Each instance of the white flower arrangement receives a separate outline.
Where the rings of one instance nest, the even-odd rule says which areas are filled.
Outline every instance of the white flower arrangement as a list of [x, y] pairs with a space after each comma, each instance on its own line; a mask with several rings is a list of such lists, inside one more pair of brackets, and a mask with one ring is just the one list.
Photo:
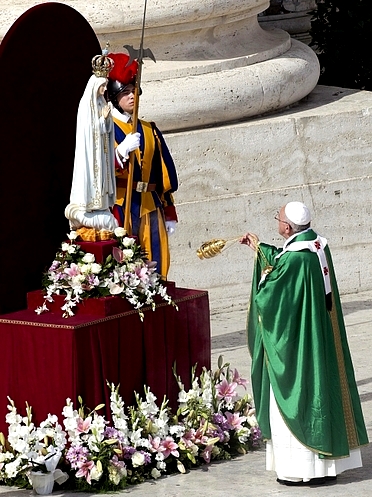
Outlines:
[[32, 410], [26, 403], [26, 416], [22, 417], [18, 414], [13, 400], [8, 397], [9, 403], [8, 408], [9, 412], [6, 416], [6, 421], [9, 425], [7, 441], [1, 432], [0, 437], [0, 481], [6, 484], [23, 483], [22, 479], [32, 483], [33, 473], [52, 473], [52, 479], [60, 484], [65, 482], [68, 476], [59, 469], [56, 469], [66, 445], [66, 435], [58, 421], [57, 415], [50, 415], [37, 428], [32, 421]]
[[80, 407], [76, 410], [71, 399], [67, 399], [62, 413], [65, 432], [55, 416], [50, 415], [38, 428], [33, 425], [30, 407], [25, 417], [20, 416], [11, 399], [6, 420], [9, 426], [8, 440], [0, 434], [0, 483], [23, 486], [28, 484], [28, 474], [33, 464], [45, 465], [51, 455], [58, 462], [61, 455], [60, 466], [70, 475], [64, 489], [87, 491], [104, 491], [119, 490], [130, 484], [138, 483], [148, 479], [156, 479], [163, 475], [178, 472], [184, 473], [186, 469], [208, 463], [213, 460], [228, 459], [237, 454], [260, 447], [261, 433], [257, 423], [251, 397], [247, 393], [241, 398], [236, 391], [240, 385], [245, 388], [246, 382], [235, 369], [231, 370], [228, 364], [222, 365], [221, 357], [216, 373], [203, 369], [199, 379], [195, 375], [195, 367], [192, 371], [192, 386], [190, 390], [185, 390], [180, 378], [176, 376], [180, 389], [179, 401], [180, 407], [175, 415], [171, 411], [165, 398], [158, 408], [154, 394], [146, 386], [143, 399], [136, 393], [136, 406], [129, 407], [126, 414], [123, 400], [119, 393], [119, 388], [112, 384], [108, 384], [111, 391], [110, 406], [112, 425], [98, 412], [104, 405], [100, 405], [86, 414], [80, 397]]
[[156, 271], [156, 262], [146, 260], [145, 255], [135, 239], [127, 236], [124, 228], [116, 228], [115, 237], [119, 246], [113, 248], [113, 253], [107, 257], [103, 264], [96, 263], [94, 254], [83, 252], [78, 244], [74, 243], [78, 234], [73, 231], [68, 234], [69, 242], [63, 242], [52, 264], [44, 274], [42, 285], [46, 293], [44, 303], [34, 311], [39, 314], [49, 311], [47, 302], [53, 302], [53, 295], [65, 294], [65, 304], [61, 307], [64, 317], [74, 316], [74, 307], [85, 298], [117, 295], [124, 298], [137, 310], [142, 321], [144, 316], [141, 308], [147, 304], [154, 310], [156, 306], [154, 298], [158, 296], [169, 304], [176, 306], [167, 292], [166, 287], [162, 284], [160, 275]]

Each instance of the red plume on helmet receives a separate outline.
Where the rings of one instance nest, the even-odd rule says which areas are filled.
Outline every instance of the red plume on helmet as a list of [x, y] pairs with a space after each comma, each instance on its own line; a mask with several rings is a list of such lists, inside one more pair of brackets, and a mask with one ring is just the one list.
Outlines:
[[111, 53], [108, 55], [114, 62], [114, 66], [108, 75], [109, 79], [117, 81], [127, 86], [130, 83], [134, 83], [138, 70], [138, 62], [135, 60], [133, 61], [127, 66], [129, 60], [129, 56], [124, 53]]

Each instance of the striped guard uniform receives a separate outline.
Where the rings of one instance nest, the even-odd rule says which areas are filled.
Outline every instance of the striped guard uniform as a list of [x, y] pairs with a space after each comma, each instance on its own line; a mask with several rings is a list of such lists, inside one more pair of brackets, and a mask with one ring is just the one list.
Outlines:
[[[169, 150], [161, 133], [154, 123], [138, 120], [137, 131], [141, 134], [140, 148], [135, 151], [135, 161], [133, 175], [133, 186], [131, 204], [131, 224], [132, 235], [137, 237], [149, 260], [157, 262], [157, 271], [165, 280], [169, 269], [170, 259], [168, 237], [165, 225], [166, 220], [178, 221], [172, 194], [178, 187], [178, 181], [175, 166]], [[124, 225], [125, 200], [126, 192], [126, 181], [128, 177], [128, 170], [119, 166], [116, 170], [117, 188], [117, 200], [112, 212], [118, 221], [120, 226]], [[117, 120], [114, 115], [115, 139], [115, 146], [122, 142], [127, 134], [132, 132], [132, 124]], [[148, 184], [148, 190], [142, 193], [136, 189], [139, 182], [144, 182]]]

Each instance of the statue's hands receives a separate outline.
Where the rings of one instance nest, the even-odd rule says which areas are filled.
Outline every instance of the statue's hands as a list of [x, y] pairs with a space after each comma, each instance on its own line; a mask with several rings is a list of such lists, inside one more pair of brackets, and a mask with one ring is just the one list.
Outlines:
[[129, 159], [129, 153], [137, 149], [140, 145], [140, 133], [136, 132], [137, 133], [132, 133], [128, 134], [122, 142], [117, 146], [117, 150], [120, 155], [125, 159]]
[[252, 233], [247, 233], [241, 237], [239, 241], [242, 244], [244, 244], [248, 246], [253, 250], [255, 251], [259, 242], [258, 236]]
[[106, 119], [108, 118], [111, 113], [111, 107], [109, 104], [104, 107], [103, 106], [102, 113], [103, 117]]

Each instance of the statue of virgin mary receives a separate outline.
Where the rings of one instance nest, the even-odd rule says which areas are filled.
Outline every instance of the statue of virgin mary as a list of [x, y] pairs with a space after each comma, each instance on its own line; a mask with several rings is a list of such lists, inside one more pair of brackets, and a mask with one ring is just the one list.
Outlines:
[[111, 104], [107, 103], [104, 97], [107, 81], [106, 76], [114, 63], [106, 55], [94, 57], [92, 61], [93, 73], [88, 82], [78, 107], [74, 167], [70, 201], [65, 210], [65, 215], [69, 220], [71, 229], [75, 230], [83, 227], [113, 231], [119, 225], [109, 209], [114, 205], [116, 197], [115, 167], [114, 154], [114, 130], [111, 112]]

